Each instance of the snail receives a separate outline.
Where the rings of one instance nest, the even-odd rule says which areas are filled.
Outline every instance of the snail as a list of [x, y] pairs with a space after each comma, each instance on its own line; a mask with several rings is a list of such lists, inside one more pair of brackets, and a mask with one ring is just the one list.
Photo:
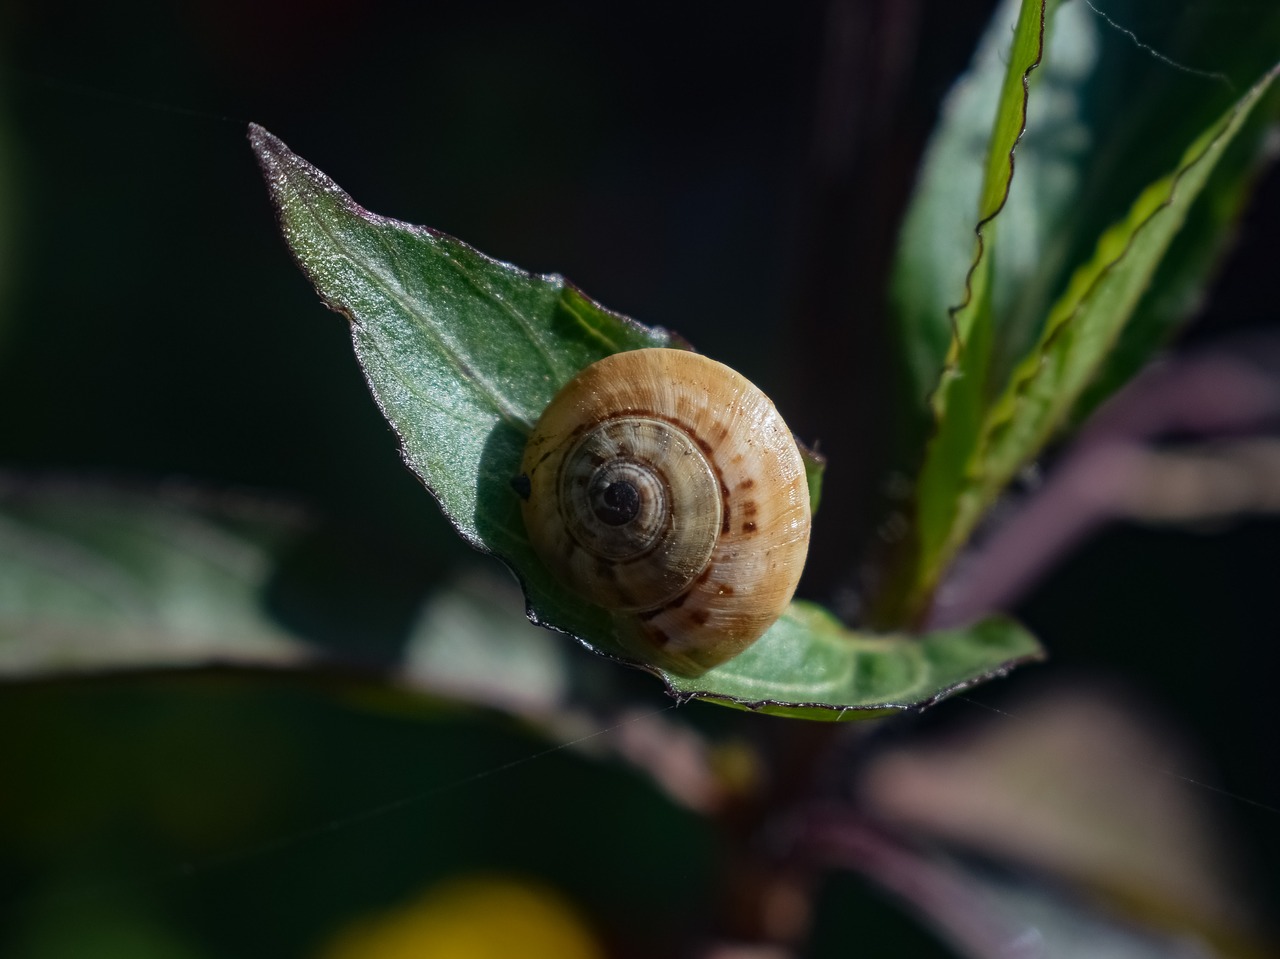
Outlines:
[[644, 664], [695, 676], [737, 655], [764, 633], [791, 601], [804, 564], [810, 533], [810, 502], [805, 467], [795, 440], [768, 397], [740, 374], [720, 363], [687, 350], [651, 348], [613, 354], [583, 369], [556, 394], [533, 429], [514, 485], [521, 497], [524, 523], [534, 550], [560, 581], [581, 597], [612, 612], [618, 641]]

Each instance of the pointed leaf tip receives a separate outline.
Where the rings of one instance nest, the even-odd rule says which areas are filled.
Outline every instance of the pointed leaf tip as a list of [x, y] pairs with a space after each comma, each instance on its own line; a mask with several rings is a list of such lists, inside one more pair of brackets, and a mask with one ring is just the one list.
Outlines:
[[[511, 480], [518, 473], [528, 433], [557, 390], [586, 366], [614, 352], [673, 344], [666, 330], [646, 327], [603, 308], [558, 276], [533, 274], [493, 259], [446, 234], [374, 215], [361, 208], [327, 176], [289, 151], [280, 140], [256, 125], [249, 130], [290, 248], [326, 303], [349, 319], [356, 353], [376, 402], [399, 436], [404, 457], [467, 541], [502, 558], [522, 581], [533, 621], [573, 635], [600, 653], [632, 660], [608, 610], [586, 604], [557, 582], [530, 545]], [[978, 630], [916, 642], [907, 637], [867, 637], [845, 632], [828, 613], [797, 603], [756, 646], [730, 664], [689, 682], [670, 680], [672, 693], [811, 718], [862, 718], [929, 703], [960, 685], [972, 683], [1039, 653], [1035, 641], [1014, 625], [998, 627], [995, 643]], [[814, 492], [821, 470], [813, 457], [805, 464]]]

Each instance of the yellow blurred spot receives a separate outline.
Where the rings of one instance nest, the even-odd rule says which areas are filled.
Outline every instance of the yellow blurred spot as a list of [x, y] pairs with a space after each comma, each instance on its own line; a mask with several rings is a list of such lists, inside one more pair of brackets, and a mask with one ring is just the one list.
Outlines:
[[340, 931], [320, 954], [320, 959], [512, 959], [602, 959], [603, 953], [580, 916], [563, 896], [537, 883], [501, 877], [475, 877], [448, 881], [429, 890], [422, 898], [379, 916], [363, 919]]
[[759, 788], [763, 779], [763, 769], [759, 755], [753, 746], [741, 740], [730, 740], [713, 747], [709, 759], [713, 772], [725, 792], [735, 796], [745, 795]]

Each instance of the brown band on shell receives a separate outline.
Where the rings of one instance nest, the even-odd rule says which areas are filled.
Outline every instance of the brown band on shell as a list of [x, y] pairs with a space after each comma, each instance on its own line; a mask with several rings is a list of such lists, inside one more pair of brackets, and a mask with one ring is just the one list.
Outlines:
[[[809, 514], [802, 462], [791, 435], [766, 397], [729, 368], [685, 350], [648, 349], [616, 354], [586, 368], [559, 392], [535, 427], [522, 466], [541, 466], [532, 497], [521, 505], [535, 550], [539, 536], [556, 545], [547, 559], [565, 584], [614, 613], [615, 638], [643, 663], [692, 675], [711, 668], [740, 652], [767, 630], [792, 596], [807, 544]], [[555, 481], [562, 468], [549, 463], [554, 456], [568, 456], [585, 432], [607, 421], [627, 418], [664, 422], [682, 435], [679, 441], [660, 430], [618, 435], [586, 448], [610, 460], [619, 446], [666, 464], [659, 480], [636, 480], [646, 505], [664, 494], [695, 506], [699, 530], [719, 530], [708, 555], [682, 548], [685, 561], [652, 567], [638, 581], [632, 575], [642, 564], [617, 559], [597, 560], [574, 545], [558, 546], [569, 536], [546, 492], [581, 487]], [[623, 519], [621, 539], [603, 547], [610, 556], [623, 556], [630, 544], [645, 547], [644, 562], [659, 562], [650, 534], [660, 528], [682, 533], [683, 520], [663, 512], [642, 528]], [[662, 583], [676, 586], [675, 568], [687, 570], [692, 578], [678, 592], [655, 604]], [[590, 475], [601, 461], [582, 457], [571, 475]], [[682, 464], [699, 460], [698, 473], [716, 486], [700, 486]], [[606, 524], [595, 517], [584, 535], [591, 544]], [[618, 581], [645, 606], [628, 605], [617, 589]], [[599, 473], [594, 499], [616, 475]], [[573, 508], [576, 523], [590, 518], [581, 501]], [[629, 467], [622, 467], [615, 478], [626, 478]], [[719, 510], [713, 521], [705, 511]]]

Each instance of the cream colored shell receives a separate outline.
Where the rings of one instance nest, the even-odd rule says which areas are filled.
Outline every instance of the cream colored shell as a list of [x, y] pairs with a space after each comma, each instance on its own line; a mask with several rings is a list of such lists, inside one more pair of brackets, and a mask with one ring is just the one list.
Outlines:
[[646, 349], [614, 354], [584, 369], [555, 396], [533, 431], [521, 464], [529, 485], [522, 509], [527, 532], [537, 553], [563, 583], [588, 600], [613, 611], [618, 640], [644, 662], [692, 676], [732, 658], [761, 636], [789, 603], [803, 568], [809, 540], [810, 506], [805, 469], [795, 441], [770, 400], [738, 372], [698, 354], [674, 349]]

